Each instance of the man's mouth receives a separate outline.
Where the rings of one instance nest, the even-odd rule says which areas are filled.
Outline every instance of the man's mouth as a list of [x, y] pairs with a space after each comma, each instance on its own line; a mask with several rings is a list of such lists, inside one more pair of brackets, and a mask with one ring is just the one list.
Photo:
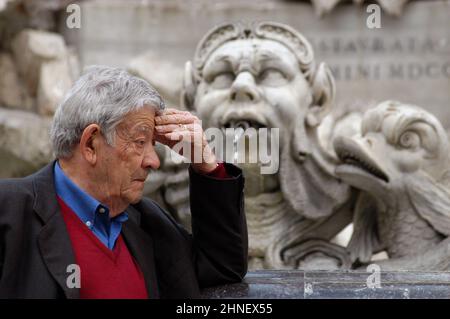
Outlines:
[[389, 177], [377, 163], [355, 142], [351, 139], [347, 138], [337, 138], [334, 142], [334, 146], [336, 153], [338, 157], [344, 164], [352, 166], [362, 170], [377, 178], [389, 183]]

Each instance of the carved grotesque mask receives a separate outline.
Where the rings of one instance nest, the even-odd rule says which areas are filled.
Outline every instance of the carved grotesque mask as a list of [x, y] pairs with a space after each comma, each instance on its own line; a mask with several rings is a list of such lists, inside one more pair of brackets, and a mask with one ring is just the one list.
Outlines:
[[215, 51], [207, 61], [203, 70], [203, 77], [198, 87], [196, 98], [196, 108], [205, 125], [209, 127], [233, 127], [239, 125], [258, 128], [263, 127], [279, 127], [281, 136], [285, 136], [292, 126], [297, 114], [306, 112], [312, 98], [308, 83], [300, 70], [297, 59], [291, 51], [283, 45], [275, 41], [256, 39], [246, 39], [226, 43]]
[[[271, 22], [247, 24], [225, 24], [210, 31], [199, 43], [193, 62], [186, 63], [184, 90], [182, 101], [188, 109], [195, 109], [205, 128], [213, 127], [218, 128], [279, 128], [279, 147], [274, 151], [282, 153], [285, 147], [285, 161], [305, 157], [311, 152], [310, 139], [307, 135], [307, 126], [316, 127], [328, 111], [334, 95], [334, 81], [327, 67], [323, 64], [316, 66], [311, 45], [303, 36], [288, 26]], [[277, 190], [279, 181], [277, 176], [269, 177], [251, 173], [252, 167], [247, 166], [247, 177], [255, 176], [255, 182], [249, 180], [248, 185], [266, 184], [251, 191], [247, 188], [247, 194], [257, 194], [261, 192], [269, 192]]]

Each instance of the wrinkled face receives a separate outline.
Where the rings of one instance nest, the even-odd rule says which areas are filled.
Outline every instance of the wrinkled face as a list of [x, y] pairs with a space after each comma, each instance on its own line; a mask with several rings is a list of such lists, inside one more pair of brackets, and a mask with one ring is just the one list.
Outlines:
[[145, 181], [150, 169], [158, 169], [160, 162], [154, 148], [154, 123], [155, 111], [145, 106], [143, 109], [129, 114], [125, 118], [116, 128], [115, 144], [112, 146], [106, 144], [99, 150], [99, 162], [97, 179], [100, 185], [104, 185], [105, 189], [105, 194], [109, 194], [109, 198], [116, 198], [127, 204], [136, 203], [141, 199]]
[[387, 191], [399, 189], [403, 187], [402, 177], [408, 174], [413, 174], [421, 170], [436, 178], [444, 171], [448, 158], [448, 142], [440, 123], [430, 114], [416, 107], [398, 104], [391, 102], [386, 102], [367, 112], [363, 118], [361, 135], [351, 138], [338, 138], [333, 142], [336, 152], [343, 164], [337, 167], [336, 174], [350, 184], [364, 190], [381, 195]]
[[299, 112], [305, 113], [312, 100], [311, 90], [300, 69], [298, 61], [292, 52], [285, 46], [275, 41], [256, 39], [245, 39], [228, 42], [214, 51], [205, 64], [203, 71], [203, 78], [197, 89], [195, 103], [199, 116], [202, 120], [205, 127], [216, 127], [223, 128], [230, 127], [279, 128], [281, 139], [289, 132]]

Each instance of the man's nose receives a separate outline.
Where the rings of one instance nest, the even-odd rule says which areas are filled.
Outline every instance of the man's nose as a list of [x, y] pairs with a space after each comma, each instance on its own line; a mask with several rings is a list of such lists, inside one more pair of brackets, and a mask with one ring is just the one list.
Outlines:
[[155, 170], [159, 168], [160, 166], [160, 161], [158, 156], [153, 146], [152, 148], [145, 153], [142, 163], [142, 168], [147, 169], [153, 169]]
[[230, 97], [231, 101], [236, 102], [255, 102], [259, 101], [260, 96], [258, 92], [258, 89], [255, 82], [254, 76], [248, 71], [244, 71], [239, 73], [235, 79], [231, 87]]

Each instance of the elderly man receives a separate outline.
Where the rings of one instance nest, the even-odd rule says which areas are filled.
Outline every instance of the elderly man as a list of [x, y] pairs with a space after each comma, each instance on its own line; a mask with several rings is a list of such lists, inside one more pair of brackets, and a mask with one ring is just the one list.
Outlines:
[[[104, 67], [92, 67], [79, 79], [56, 111], [51, 131], [51, 139], [57, 160], [27, 178], [0, 181], [0, 297], [15, 298], [188, 298], [200, 296], [200, 287], [240, 281], [247, 271], [247, 238], [245, 216], [243, 209], [243, 177], [240, 170], [233, 165], [217, 162], [205, 139], [197, 118], [189, 113], [171, 109], [164, 110], [164, 104], [159, 95], [149, 84], [119, 69]], [[159, 168], [160, 163], [154, 148], [155, 140], [172, 147], [183, 139], [192, 141], [192, 159], [196, 151], [202, 152], [201, 161], [190, 165], [190, 193], [192, 217], [192, 235], [182, 228], [153, 201], [142, 197], [144, 183], [150, 170]]]

